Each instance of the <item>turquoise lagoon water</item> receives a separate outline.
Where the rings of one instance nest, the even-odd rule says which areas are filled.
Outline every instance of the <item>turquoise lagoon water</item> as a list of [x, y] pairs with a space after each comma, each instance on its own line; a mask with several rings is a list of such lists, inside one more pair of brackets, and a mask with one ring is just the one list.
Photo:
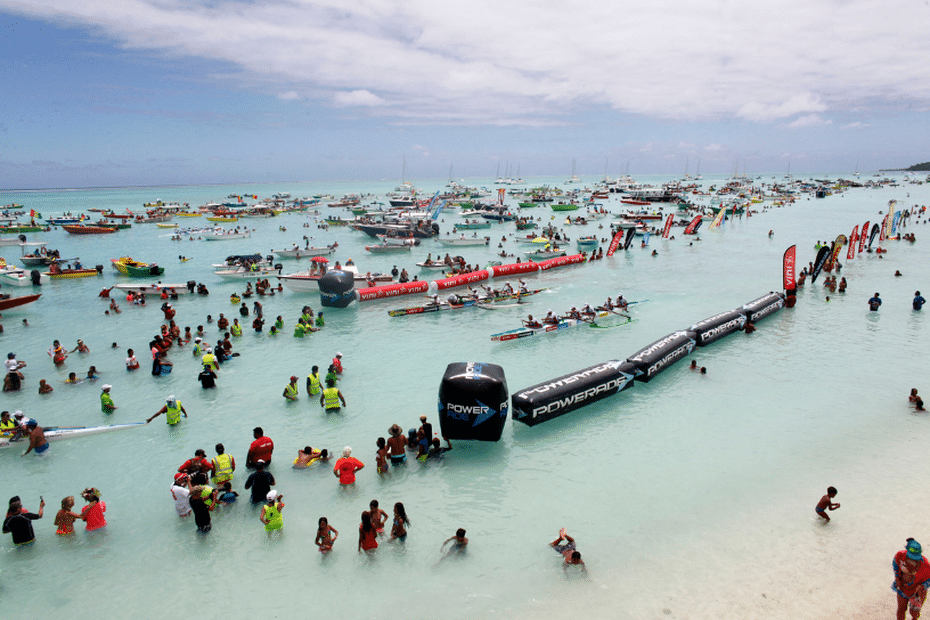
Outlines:
[[[924, 223], [910, 225], [918, 243], [890, 242], [884, 259], [864, 254], [843, 264], [850, 288], [827, 303], [821, 283], [801, 289], [797, 306], [762, 321], [753, 335], [737, 334], [695, 352], [705, 378], [677, 364], [648, 384], [534, 428], [508, 423], [500, 443], [459, 442], [441, 463], [410, 463], [382, 477], [374, 472], [375, 441], [395, 422], [409, 429], [423, 413], [435, 420], [437, 388], [446, 365], [457, 361], [493, 362], [504, 367], [511, 391], [609, 359], [622, 359], [666, 334], [780, 288], [782, 252], [797, 243], [800, 266], [814, 259], [815, 243], [879, 218], [892, 197], [902, 206], [930, 203], [929, 186], [905, 185], [813, 199], [702, 231], [700, 242], [656, 239], [606, 260], [529, 277], [530, 283], [553, 287], [527, 308], [535, 314], [622, 294], [634, 301], [635, 323], [612, 330], [583, 329], [496, 345], [488, 336], [518, 326], [517, 311], [465, 311], [391, 320], [386, 310], [418, 302], [411, 297], [326, 311], [327, 328], [301, 341], [288, 334], [304, 303], [319, 309], [319, 296], [285, 293], [261, 300], [269, 319], [281, 313], [289, 328], [278, 338], [246, 332], [235, 344], [242, 356], [221, 368], [218, 390], [202, 391], [195, 377], [199, 366], [189, 352], [172, 349], [173, 374], [155, 379], [147, 372], [147, 343], [163, 321], [157, 303], [105, 317], [98, 290], [126, 280], [107, 267], [102, 277], [43, 285], [41, 300], [20, 313], [4, 313], [2, 341], [26, 363], [24, 391], [2, 396], [2, 409], [21, 409], [46, 425], [142, 422], [175, 393], [191, 416], [170, 430], [161, 419], [139, 429], [54, 443], [47, 458], [20, 458], [17, 449], [0, 450], [4, 496], [20, 495], [33, 511], [43, 494], [47, 517], [36, 523], [37, 543], [24, 549], [0, 544], [0, 592], [5, 618], [65, 613], [90, 605], [104, 617], [173, 618], [179, 602], [214, 602], [238, 615], [381, 617], [414, 611], [444, 618], [608, 618], [780, 618], [821, 617], [891, 604], [889, 560], [909, 535], [929, 542], [922, 474], [930, 464], [926, 448], [930, 420], [907, 406], [908, 389], [927, 387], [925, 315], [909, 309], [914, 289], [930, 290]], [[255, 228], [251, 241], [170, 241], [170, 231], [143, 224], [107, 237], [70, 237], [60, 230], [30, 236], [94, 266], [124, 254], [166, 266], [165, 282], [204, 281], [212, 295], [177, 300], [178, 325], [196, 327], [208, 314], [237, 316], [227, 297], [242, 286], [219, 280], [209, 266], [229, 254], [277, 250], [312, 236], [312, 245], [339, 242], [335, 260], [353, 258], [362, 271], [389, 270], [394, 263], [416, 275], [415, 261], [446, 250], [428, 241], [405, 257], [368, 255], [365, 235], [342, 228], [318, 231], [314, 215], [294, 214], [246, 223]], [[222, 442], [240, 464], [233, 487], [243, 494], [245, 452], [257, 424], [276, 442], [274, 474], [286, 505], [284, 535], [268, 538], [248, 501], [214, 513], [212, 533], [197, 536], [192, 520], [177, 518], [168, 489], [174, 470], [196, 450]], [[46, 214], [100, 207], [135, 210], [154, 199], [200, 204], [232, 194], [386, 192], [394, 183], [343, 183], [13, 192], [2, 197]], [[305, 377], [314, 363], [324, 368], [337, 350], [344, 354], [344, 413], [327, 417], [313, 400], [288, 403], [280, 396], [290, 374]], [[373, 558], [356, 554], [358, 516], [375, 497], [387, 511], [403, 500], [412, 523], [406, 544], [382, 544]], [[90, 485], [102, 489], [109, 525], [101, 532], [56, 538], [52, 521], [61, 499]], [[366, 465], [353, 489], [341, 489], [327, 466], [293, 471], [289, 462], [306, 443], [338, 452], [347, 444]], [[589, 568], [589, 579], [567, 578], [548, 544], [563, 526], [576, 538]], [[45, 352], [56, 337], [71, 348], [82, 337], [92, 350], [55, 369]], [[837, 486], [842, 507], [827, 527], [815, 520], [813, 507], [828, 485]], [[438, 564], [440, 544], [462, 526], [471, 540], [466, 556]], [[333, 553], [323, 558], [312, 543], [320, 515], [342, 533]], [[461, 249], [469, 262], [493, 261], [498, 239], [515, 231], [506, 224], [491, 228], [492, 247]], [[83, 375], [92, 363], [103, 375], [99, 384], [65, 385], [67, 371]], [[99, 411], [100, 383], [111, 383], [118, 410], [108, 417]], [[126, 347], [136, 348], [144, 369], [131, 375], [122, 370]], [[877, 290], [885, 301], [880, 313], [869, 313], [865, 301]], [[40, 377], [56, 387], [52, 395], [35, 394]], [[572, 238], [586, 231], [608, 236], [594, 226], [566, 229]], [[1, 248], [3, 257], [14, 263], [19, 248]], [[459, 216], [443, 214], [443, 235]], [[283, 260], [286, 272], [305, 264]]]

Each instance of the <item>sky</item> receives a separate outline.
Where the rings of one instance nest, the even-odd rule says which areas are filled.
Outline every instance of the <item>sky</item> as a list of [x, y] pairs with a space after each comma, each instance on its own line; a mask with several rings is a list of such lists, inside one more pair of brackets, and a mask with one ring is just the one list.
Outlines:
[[0, 0], [0, 81], [0, 189], [363, 179], [428, 179], [514, 176], [578, 175], [583, 176], [704, 173], [862, 173], [930, 161], [930, 36], [930, 1], [772, 0], [767, 2], [720, 0], [635, 2], [492, 0], [119, 0]]

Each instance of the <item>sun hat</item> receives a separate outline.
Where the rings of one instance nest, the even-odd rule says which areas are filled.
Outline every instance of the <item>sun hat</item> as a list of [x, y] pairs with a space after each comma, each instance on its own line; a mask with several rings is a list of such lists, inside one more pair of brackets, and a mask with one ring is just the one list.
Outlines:
[[277, 500], [278, 496], [278, 494], [276, 490], [273, 489], [267, 493], [266, 498], [268, 501], [272, 501]]
[[14, 417], [24, 417], [24, 413], [20, 410], [16, 410], [13, 414]]
[[340, 358], [344, 355], [340, 352], [337, 352], [336, 355], [337, 358]]
[[913, 560], [918, 560], [918, 561], [922, 559], [922, 548], [919, 542], [910, 538], [907, 543], [906, 549], [907, 557]]
[[109, 384], [105, 384], [102, 386], [102, 390], [105, 391], [110, 390], [112, 387], [113, 386]]

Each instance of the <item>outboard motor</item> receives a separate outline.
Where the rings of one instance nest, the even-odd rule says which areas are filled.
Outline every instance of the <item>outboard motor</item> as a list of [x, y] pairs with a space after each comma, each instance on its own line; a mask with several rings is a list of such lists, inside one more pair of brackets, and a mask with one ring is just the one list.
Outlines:
[[189, 293], [193, 293], [195, 289], [196, 284], [196, 280], [190, 280], [186, 283]]
[[32, 284], [36, 286], [41, 285], [41, 273], [37, 270], [31, 270], [30, 275]]
[[95, 266], [95, 270], [96, 269], [98, 275], [102, 275], [103, 271], [103, 265], [99, 264]]
[[269, 263], [272, 263], [274, 259], [273, 255], [269, 254], [270, 255], [267, 255], [265, 260]]

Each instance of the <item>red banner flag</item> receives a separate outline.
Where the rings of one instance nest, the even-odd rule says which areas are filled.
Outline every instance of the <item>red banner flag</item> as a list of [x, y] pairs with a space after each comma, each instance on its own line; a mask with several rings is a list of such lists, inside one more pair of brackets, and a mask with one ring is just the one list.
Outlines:
[[853, 229], [850, 236], [849, 241], [849, 248], [847, 254], [847, 260], [853, 260], [856, 253], [858, 236], [858, 224]]
[[615, 252], [622, 240], [624, 233], [624, 229], [620, 228], [614, 236], [610, 244], [607, 254], [608, 257], [612, 256]]
[[662, 238], [669, 238], [670, 231], [674, 217], [672, 214], [669, 214], [664, 227], [662, 235]]
[[788, 295], [794, 295], [796, 288], [796, 245], [793, 245], [785, 251], [783, 259], [783, 285]]
[[866, 221], [862, 228], [858, 248], [858, 253], [861, 253], [864, 249], [866, 241], [869, 231], [869, 226], [870, 222]]

